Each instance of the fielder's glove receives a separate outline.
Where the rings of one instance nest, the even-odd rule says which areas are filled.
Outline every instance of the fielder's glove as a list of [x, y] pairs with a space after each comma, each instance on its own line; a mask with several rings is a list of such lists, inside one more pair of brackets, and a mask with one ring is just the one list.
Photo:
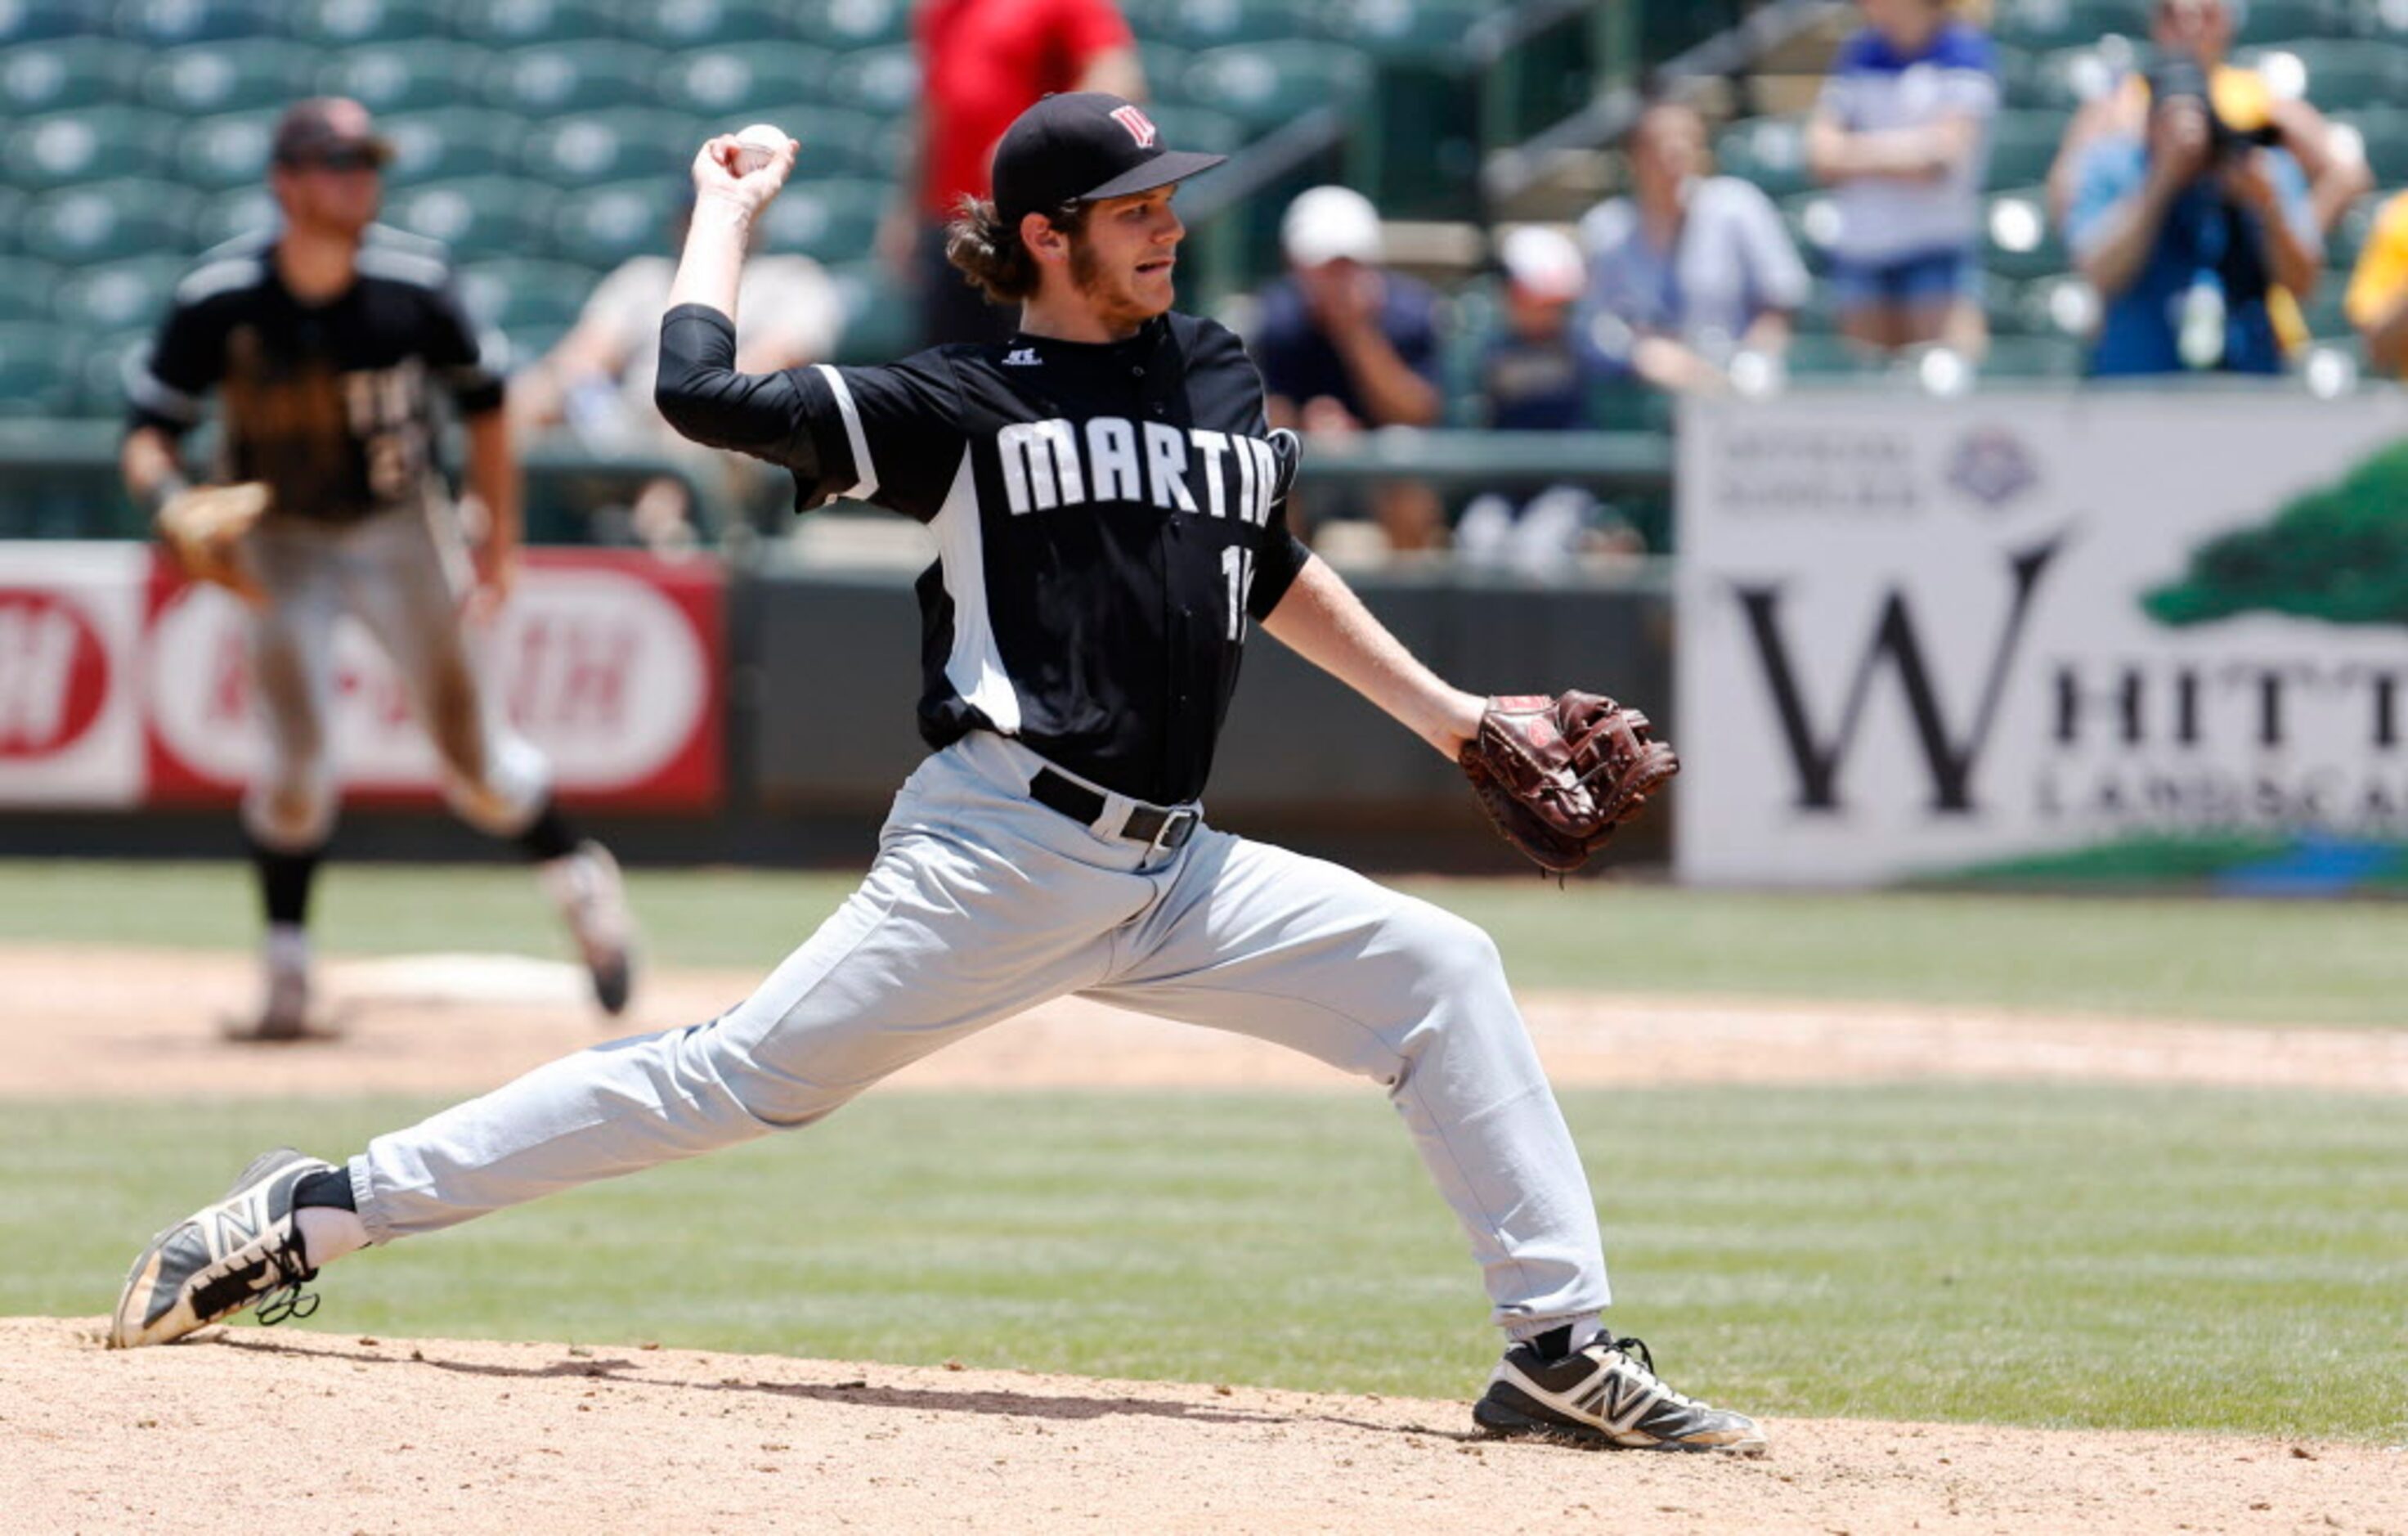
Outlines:
[[1510, 696], [1491, 698], [1475, 735], [1463, 746], [1457, 760], [1499, 834], [1543, 869], [1560, 874], [1578, 869], [1621, 824], [1637, 816], [1651, 793], [1678, 771], [1678, 757], [1669, 743], [1650, 739], [1650, 724], [1642, 714], [1604, 696], [1574, 691], [1556, 697]]
[[177, 488], [162, 499], [153, 516], [154, 530], [183, 572], [193, 581], [213, 582], [247, 596], [259, 590], [238, 551], [243, 538], [269, 509], [272, 495], [267, 485], [254, 481], [237, 484]]

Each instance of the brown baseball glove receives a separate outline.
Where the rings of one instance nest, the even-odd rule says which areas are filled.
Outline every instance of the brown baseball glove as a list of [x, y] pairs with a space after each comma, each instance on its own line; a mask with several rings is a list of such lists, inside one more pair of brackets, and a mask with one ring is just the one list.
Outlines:
[[1559, 874], [1578, 869], [1621, 824], [1637, 816], [1651, 793], [1679, 771], [1678, 757], [1669, 743], [1650, 739], [1650, 725], [1644, 715], [1602, 696], [1572, 691], [1557, 696], [1502, 696], [1490, 699], [1477, 732], [1457, 756], [1484, 809], [1503, 837], [1543, 869]]
[[154, 531], [185, 574], [194, 581], [214, 582], [249, 597], [260, 590], [238, 549], [243, 538], [269, 509], [272, 495], [267, 485], [254, 481], [224, 485], [188, 487], [176, 491], [162, 501], [154, 515]]

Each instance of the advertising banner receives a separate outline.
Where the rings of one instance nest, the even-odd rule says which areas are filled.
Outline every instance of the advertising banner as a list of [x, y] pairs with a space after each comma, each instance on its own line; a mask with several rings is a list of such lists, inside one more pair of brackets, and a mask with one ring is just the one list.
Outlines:
[[0, 560], [0, 805], [105, 808], [135, 804], [143, 790], [137, 671], [148, 551], [136, 544], [62, 542], [8, 545]]
[[1829, 394], [1685, 407], [1679, 454], [1678, 870], [1694, 882], [1851, 885], [1916, 877], [2197, 880], [2263, 891], [2408, 879], [2408, 403], [2388, 394], [2327, 403], [2289, 391], [2181, 394], [2095, 391], [1942, 399]]

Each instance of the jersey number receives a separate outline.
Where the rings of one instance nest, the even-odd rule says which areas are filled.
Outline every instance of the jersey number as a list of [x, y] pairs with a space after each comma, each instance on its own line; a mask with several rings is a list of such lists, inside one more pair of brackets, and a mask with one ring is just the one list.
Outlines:
[[1228, 614], [1226, 638], [1233, 641], [1242, 640], [1247, 613], [1246, 605], [1254, 574], [1252, 552], [1239, 546], [1229, 546], [1223, 551], [1222, 568], [1228, 584]]

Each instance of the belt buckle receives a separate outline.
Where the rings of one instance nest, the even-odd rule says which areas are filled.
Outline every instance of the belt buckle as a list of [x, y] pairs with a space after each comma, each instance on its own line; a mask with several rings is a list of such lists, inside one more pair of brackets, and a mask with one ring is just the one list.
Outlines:
[[1182, 848], [1190, 840], [1200, 816], [1198, 811], [1190, 808], [1180, 808], [1167, 812], [1154, 838], [1148, 843], [1147, 855], [1149, 859], [1166, 851], [1175, 852]]

